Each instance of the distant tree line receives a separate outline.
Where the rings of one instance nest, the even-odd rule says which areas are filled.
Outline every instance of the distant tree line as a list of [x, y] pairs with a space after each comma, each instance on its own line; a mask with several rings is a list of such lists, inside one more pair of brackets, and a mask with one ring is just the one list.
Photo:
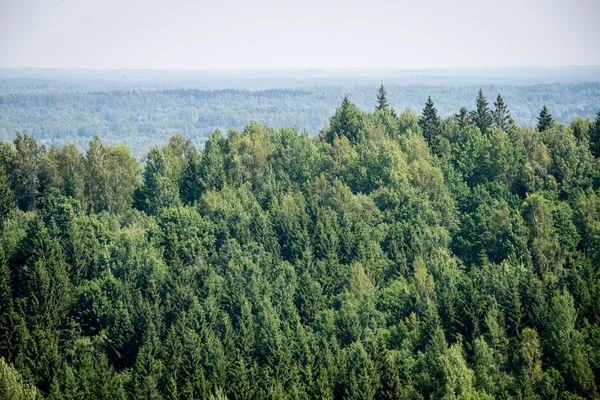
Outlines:
[[[165, 145], [170, 137], [178, 133], [198, 147], [202, 146], [213, 131], [219, 129], [225, 131], [232, 127], [239, 129], [253, 121], [277, 128], [295, 126], [301, 131], [305, 130], [316, 135], [325, 124], [345, 93], [361, 110], [371, 110], [377, 89], [370, 86], [345, 87], [322, 87], [252, 91], [246, 90], [218, 90], [214, 91], [190, 89], [154, 91], [115, 91], [87, 93], [85, 87], [76, 88], [84, 93], [0, 94], [0, 140], [11, 140], [17, 130], [29, 135], [48, 146], [52, 144], [62, 146], [73, 142], [82, 152], [96, 135], [101, 137], [106, 144], [112, 145], [122, 143], [128, 146], [137, 158], [145, 156], [152, 147]], [[511, 116], [516, 124], [535, 126], [540, 104], [545, 104], [558, 122], [569, 123], [577, 117], [593, 118], [597, 110], [597, 100], [600, 96], [600, 83], [583, 83], [523, 86], [491, 86], [482, 88], [489, 93], [503, 93], [504, 99], [511, 103]], [[446, 118], [456, 113], [457, 105], [464, 105], [469, 109], [473, 109], [478, 87], [388, 86], [386, 90], [388, 104], [380, 105], [401, 112], [408, 108], [419, 110], [429, 95], [436, 100], [436, 107], [440, 117]], [[502, 119], [502, 103], [497, 108]]]

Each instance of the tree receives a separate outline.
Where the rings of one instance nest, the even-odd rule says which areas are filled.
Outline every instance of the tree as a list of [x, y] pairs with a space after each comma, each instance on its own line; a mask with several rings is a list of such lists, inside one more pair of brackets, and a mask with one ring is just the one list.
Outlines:
[[180, 203], [179, 192], [176, 179], [174, 179], [172, 169], [166, 159], [162, 150], [155, 148], [149, 152], [144, 173], [144, 184], [141, 190], [143, 194], [143, 209], [149, 213], [155, 215], [158, 211], [164, 207], [178, 206]]
[[14, 196], [9, 183], [8, 177], [3, 166], [0, 164], [0, 231], [2, 230], [4, 222], [11, 210], [15, 208], [15, 203]]
[[19, 400], [33, 400], [42, 399], [41, 395], [34, 385], [26, 382], [18, 371], [13, 366], [6, 363], [4, 359], [0, 356], [0, 398], [4, 399]]
[[539, 132], [543, 132], [548, 129], [553, 125], [553, 119], [546, 106], [547, 105], [544, 105], [540, 112], [538, 117], [537, 120], [537, 129]]
[[90, 143], [85, 164], [86, 173], [85, 186], [86, 198], [95, 212], [105, 211], [119, 213], [131, 206], [134, 192], [139, 183], [140, 166], [138, 162], [133, 156], [129, 148], [122, 145], [106, 147], [99, 138], [95, 137]]
[[218, 190], [222, 189], [226, 182], [226, 178], [223, 151], [224, 153], [225, 140], [219, 130], [217, 130], [211, 134], [205, 146], [199, 166], [198, 176], [200, 189], [201, 193], [208, 190]]
[[73, 288], [68, 275], [68, 267], [64, 258], [62, 247], [57, 238], [53, 237], [42, 221], [33, 220], [29, 227], [28, 235], [23, 245], [23, 252], [27, 255], [24, 268], [25, 288], [24, 294], [26, 299], [25, 310], [30, 320], [30, 326], [38, 326], [48, 328], [58, 328], [63, 323], [71, 304]]
[[459, 113], [455, 114], [455, 117], [459, 125], [460, 129], [465, 129], [465, 127], [469, 124], [470, 120], [470, 116], [468, 111], [466, 107], [462, 106], [464, 107], [461, 107]]
[[568, 388], [586, 397], [591, 398], [595, 397], [596, 391], [593, 372], [589, 365], [589, 361], [583, 336], [575, 327], [577, 316], [573, 296], [567, 291], [555, 295], [552, 299], [552, 303], [546, 326], [548, 334], [546, 345], [553, 366], [557, 368], [565, 378]]
[[470, 112], [473, 123], [478, 127], [482, 134], [486, 134], [493, 124], [494, 121], [492, 112], [488, 106], [488, 103], [484, 95], [482, 90], [480, 88], [476, 101], [476, 109]]
[[383, 83], [382, 83], [379, 89], [378, 95], [377, 98], [378, 103], [376, 109], [378, 111], [388, 110], [389, 107], [386, 96], [386, 92], [384, 89]]
[[333, 140], [336, 135], [340, 137], [346, 137], [352, 143], [359, 143], [364, 137], [364, 125], [365, 123], [363, 113], [354, 104], [350, 102], [347, 96], [345, 96], [340, 107], [337, 108], [334, 116], [330, 120], [330, 126], [326, 133], [326, 138], [329, 143], [333, 143]]
[[33, 137], [17, 132], [17, 137], [14, 141], [16, 151], [14, 162], [12, 166], [11, 175], [12, 187], [19, 207], [23, 210], [35, 210], [37, 207], [37, 198], [39, 191], [38, 162], [44, 151], [43, 146], [38, 145], [36, 141]]
[[508, 132], [509, 128], [514, 125], [514, 122], [510, 115], [510, 112], [505, 104], [503, 99], [499, 93], [495, 102], [494, 101], [495, 110], [493, 113], [495, 126], [499, 127], [506, 132]]
[[436, 149], [438, 142], [438, 137], [440, 133], [440, 120], [437, 115], [437, 111], [432, 100], [430, 96], [429, 96], [426, 102], [423, 110], [421, 119], [419, 123], [423, 132], [423, 135], [432, 149]]
[[596, 118], [591, 128], [589, 137], [590, 143], [589, 147], [591, 152], [596, 158], [600, 158], [600, 109], [597, 113]]

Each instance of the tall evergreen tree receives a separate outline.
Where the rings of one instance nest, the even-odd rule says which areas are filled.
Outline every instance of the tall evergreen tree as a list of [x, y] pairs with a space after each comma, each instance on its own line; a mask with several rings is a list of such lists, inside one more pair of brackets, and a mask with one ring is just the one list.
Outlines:
[[482, 90], [480, 88], [476, 101], [476, 110], [471, 111], [472, 119], [474, 123], [480, 130], [482, 134], [486, 134], [493, 124], [493, 114], [488, 106], [489, 104], [484, 95]]
[[144, 209], [151, 214], [156, 214], [161, 208], [179, 205], [180, 201], [178, 190], [177, 181], [173, 179], [171, 166], [168, 163], [162, 150], [154, 147], [149, 153], [144, 174], [144, 185], [142, 189], [145, 202]]
[[226, 177], [223, 153], [225, 142], [222, 134], [218, 129], [210, 135], [206, 143], [204, 152], [198, 167], [199, 190], [198, 195], [202, 192], [208, 190], [218, 190], [222, 189], [226, 182]]
[[376, 109], [377, 111], [388, 110], [389, 107], [386, 96], [386, 92], [384, 88], [383, 83], [381, 83], [378, 94], [377, 99], [378, 103]]
[[419, 124], [422, 130], [423, 135], [429, 144], [432, 149], [436, 149], [438, 142], [438, 137], [440, 133], [440, 120], [437, 114], [437, 111], [432, 100], [430, 96], [429, 96], [425, 104]]
[[182, 174], [180, 188], [180, 199], [186, 204], [192, 204], [199, 199], [200, 192], [199, 181], [199, 162], [201, 156], [197, 154], [194, 154], [187, 158]]
[[597, 113], [597, 116], [591, 128], [590, 133], [590, 150], [595, 157], [600, 157], [600, 109]]
[[10, 212], [15, 206], [14, 196], [9, 184], [8, 176], [6, 174], [4, 167], [0, 164], [0, 231], [2, 230], [3, 224], [5, 220]]
[[460, 129], [463, 129], [469, 124], [470, 120], [470, 116], [468, 111], [466, 107], [462, 106], [460, 109], [459, 113], [455, 114], [455, 117], [459, 125]]
[[364, 125], [365, 123], [362, 111], [358, 109], [358, 107], [349, 101], [348, 97], [345, 96], [340, 107], [336, 111], [335, 115], [330, 120], [330, 126], [326, 133], [327, 142], [333, 143], [333, 140], [336, 134], [340, 137], [344, 136], [347, 137], [350, 142], [355, 143], [360, 142], [364, 136]]
[[17, 137], [14, 141], [16, 152], [16, 156], [14, 160], [14, 165], [12, 165], [12, 187], [19, 207], [24, 210], [34, 210], [37, 206], [37, 198], [39, 191], [38, 162], [44, 150], [43, 146], [38, 145], [36, 141], [33, 137], [17, 132]]
[[507, 132], [514, 123], [513, 119], [511, 118], [510, 113], [503, 99], [499, 93], [495, 102], [494, 101], [495, 110], [493, 113], [495, 126], [496, 126]]
[[537, 119], [537, 129], [540, 133], [546, 130], [551, 127], [553, 123], [553, 119], [546, 106], [547, 105], [544, 105]]

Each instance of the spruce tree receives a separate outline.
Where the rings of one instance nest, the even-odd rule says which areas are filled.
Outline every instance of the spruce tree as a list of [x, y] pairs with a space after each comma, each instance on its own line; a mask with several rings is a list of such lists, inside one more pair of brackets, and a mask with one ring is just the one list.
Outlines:
[[336, 111], [335, 115], [330, 120], [330, 127], [326, 134], [327, 141], [333, 144], [333, 139], [337, 133], [338, 137], [346, 136], [350, 142], [355, 143], [362, 141], [364, 134], [364, 127], [365, 123], [363, 113], [357, 106], [350, 102], [347, 96], [345, 96], [340, 107]]
[[537, 124], [537, 131], [542, 132], [546, 130], [551, 127], [553, 123], [553, 119], [546, 106], [547, 105], [544, 105], [537, 119], [538, 123]]
[[590, 143], [589, 145], [591, 153], [596, 157], [600, 157], [600, 109], [597, 113], [597, 116], [590, 130], [590, 135], [589, 137]]
[[460, 129], [464, 129], [469, 123], [470, 119], [470, 116], [468, 111], [466, 107], [462, 106], [459, 112], [460, 113], [455, 114], [455, 117], [459, 125]]
[[430, 96], [429, 96], [425, 104], [419, 124], [423, 131], [423, 135], [429, 144], [431, 148], [435, 149], [438, 143], [438, 137], [440, 130], [440, 120], [437, 115], [437, 111], [432, 100]]
[[14, 196], [9, 184], [8, 177], [3, 166], [0, 164], [0, 230], [1, 230], [6, 219], [11, 210], [15, 207], [15, 203]]
[[471, 111], [472, 119], [474, 123], [480, 130], [482, 134], [486, 134], [491, 126], [493, 125], [493, 116], [492, 112], [488, 106], [489, 104], [483, 94], [482, 90], [480, 89], [477, 96], [476, 105], [476, 110]]
[[378, 111], [387, 110], [390, 108], [389, 107], [386, 96], [386, 92], [384, 88], [383, 84], [381, 84], [378, 94], [377, 98], [378, 102], [376, 109]]
[[495, 102], [494, 101], [495, 111], [493, 112], [494, 122], [495, 126], [496, 126], [507, 132], [514, 123], [513, 119], [511, 118], [510, 113], [503, 99], [499, 93]]
[[16, 156], [10, 172], [12, 176], [12, 187], [19, 207], [23, 210], [35, 210], [37, 207], [37, 197], [39, 193], [38, 162], [44, 150], [43, 146], [38, 145], [36, 140], [31, 136], [17, 132], [17, 137], [14, 141], [16, 152]]

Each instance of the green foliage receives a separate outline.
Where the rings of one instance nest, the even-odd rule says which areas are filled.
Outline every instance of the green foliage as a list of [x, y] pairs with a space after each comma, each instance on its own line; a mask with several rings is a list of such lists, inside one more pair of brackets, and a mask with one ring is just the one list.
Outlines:
[[336, 111], [334, 116], [330, 120], [330, 125], [326, 132], [326, 139], [329, 143], [333, 143], [334, 137], [345, 137], [352, 143], [356, 143], [362, 141], [364, 137], [364, 117], [362, 112], [354, 104], [350, 102], [347, 96], [345, 96], [340, 107]]
[[551, 127], [553, 123], [553, 119], [546, 106], [547, 105], [544, 105], [539, 114], [537, 120], [537, 129], [539, 132], [543, 132]]
[[429, 97], [421, 118], [408, 110], [396, 117], [381, 87], [379, 111], [363, 112], [346, 98], [321, 135], [312, 136], [295, 128], [273, 129], [253, 122], [240, 131], [232, 128], [226, 136], [215, 130], [200, 152], [178, 134], [166, 146], [151, 148], [142, 167], [125, 146], [107, 146], [96, 137], [83, 155], [72, 145], [46, 150], [31, 137], [19, 134], [14, 143], [0, 142], [0, 295], [0, 398], [99, 399], [244, 399], [265, 398], [386, 399], [597, 398], [600, 368], [600, 208], [598, 159], [593, 155], [596, 125], [580, 119], [567, 126], [556, 122], [542, 132], [514, 125], [500, 95], [491, 113], [481, 91], [477, 111], [442, 119]]
[[4, 359], [0, 357], [0, 398], [18, 400], [33, 400], [42, 398], [39, 392], [34, 385], [27, 383], [14, 367], [6, 363]]
[[381, 85], [378, 92], [377, 99], [377, 105], [376, 110], [379, 111], [388, 110], [389, 106], [388, 101], [387, 103], [386, 93], [383, 84], [381, 84]]
[[480, 132], [485, 135], [492, 126], [494, 122], [494, 117], [493, 113], [488, 106], [489, 104], [484, 95], [482, 90], [480, 89], [477, 96], [476, 103], [476, 110], [472, 110], [470, 113], [471, 115], [471, 119], [474, 125], [479, 128]]
[[439, 143], [440, 127], [440, 120], [437, 115], [437, 111], [431, 98], [432, 97], [428, 97], [427, 101], [423, 110], [421, 120], [418, 122], [421, 127], [423, 135], [428, 143], [432, 149], [436, 149]]
[[510, 112], [507, 107], [501, 95], [498, 95], [496, 100], [494, 103], [495, 110], [493, 111], [494, 123], [495, 126], [498, 127], [506, 132], [514, 125], [514, 122], [510, 115]]
[[0, 164], [0, 229], [2, 229], [5, 220], [8, 216], [11, 211], [15, 206], [15, 202], [13, 193], [11, 189], [7, 174], [6, 173], [4, 167]]

